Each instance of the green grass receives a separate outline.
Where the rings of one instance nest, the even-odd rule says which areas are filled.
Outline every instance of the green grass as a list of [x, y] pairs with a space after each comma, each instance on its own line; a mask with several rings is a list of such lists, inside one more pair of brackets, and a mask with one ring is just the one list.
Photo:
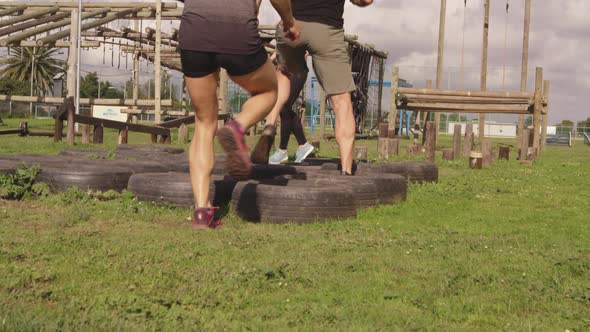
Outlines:
[[[590, 147], [579, 144], [572, 148], [551, 146], [533, 168], [522, 167], [516, 162], [496, 162], [493, 168], [479, 171], [466, 169], [467, 160], [448, 163], [439, 161], [442, 175], [438, 184], [411, 185], [407, 203], [361, 211], [357, 219], [302, 226], [250, 224], [230, 215], [221, 231], [195, 233], [189, 226], [190, 211], [139, 203], [124, 195], [112, 201], [98, 201], [76, 192], [25, 201], [0, 201], [0, 330], [203, 330], [499, 330], [584, 331], [590, 329], [590, 190], [587, 183], [590, 172]], [[0, 136], [0, 153], [33, 152], [54, 153], [65, 147], [45, 138], [21, 138]], [[333, 143], [322, 145], [321, 156], [336, 156]], [[113, 149], [114, 133], [107, 133], [106, 148]], [[442, 138], [441, 146], [450, 146], [448, 138]], [[362, 143], [368, 145], [374, 154], [375, 142]], [[142, 142], [142, 135], [132, 139]]]

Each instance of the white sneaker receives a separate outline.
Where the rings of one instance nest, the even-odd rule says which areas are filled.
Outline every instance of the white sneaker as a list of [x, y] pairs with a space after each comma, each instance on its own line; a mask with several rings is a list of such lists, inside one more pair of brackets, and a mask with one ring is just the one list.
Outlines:
[[288, 161], [288, 152], [285, 150], [283, 150], [277, 149], [274, 154], [270, 156], [269, 160], [269, 164], [273, 165], [277, 165], [282, 163], [283, 162]]
[[295, 163], [300, 163], [304, 161], [315, 149], [313, 145], [308, 142], [306, 144], [302, 146], [297, 149]]

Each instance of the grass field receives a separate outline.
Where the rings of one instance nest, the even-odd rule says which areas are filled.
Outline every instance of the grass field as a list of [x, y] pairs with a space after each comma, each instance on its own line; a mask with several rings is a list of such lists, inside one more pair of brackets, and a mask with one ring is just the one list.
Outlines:
[[[411, 185], [407, 203], [360, 211], [358, 219], [301, 226], [291, 225], [281, 226], [245, 223], [230, 215], [223, 230], [211, 232], [193, 232], [189, 225], [190, 211], [139, 203], [126, 195], [110, 201], [98, 201], [76, 192], [24, 201], [0, 201], [0, 331], [41, 330], [176, 330], [487, 330], [590, 331], [590, 147], [579, 143], [572, 148], [551, 146], [533, 168], [522, 167], [516, 161], [495, 163], [493, 168], [479, 171], [466, 169], [466, 159], [449, 163], [439, 161], [441, 176], [438, 184]], [[55, 153], [66, 146], [52, 143], [48, 138], [0, 137], [0, 153]], [[333, 142], [322, 146], [321, 156], [336, 156]], [[114, 148], [114, 132], [106, 135], [107, 148]], [[131, 135], [131, 143], [141, 143], [146, 137]], [[45, 126], [48, 122], [32, 122], [33, 127]], [[368, 142], [372, 153], [376, 143]], [[444, 137], [441, 145], [451, 145]]]

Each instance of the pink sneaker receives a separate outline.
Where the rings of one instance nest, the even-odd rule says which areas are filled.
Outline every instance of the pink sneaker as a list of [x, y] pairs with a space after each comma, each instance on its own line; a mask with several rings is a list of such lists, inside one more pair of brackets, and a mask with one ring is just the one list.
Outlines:
[[251, 172], [251, 162], [247, 152], [247, 147], [244, 140], [245, 130], [235, 121], [230, 121], [223, 128], [219, 130], [217, 135], [220, 143], [227, 154], [226, 167], [227, 172], [233, 177], [240, 179], [244, 179], [249, 177]]
[[216, 207], [211, 208], [207, 208], [197, 209], [194, 212], [194, 221], [192, 225], [193, 229], [214, 229], [219, 228], [223, 225], [220, 219], [215, 219], [215, 212], [220, 208]]

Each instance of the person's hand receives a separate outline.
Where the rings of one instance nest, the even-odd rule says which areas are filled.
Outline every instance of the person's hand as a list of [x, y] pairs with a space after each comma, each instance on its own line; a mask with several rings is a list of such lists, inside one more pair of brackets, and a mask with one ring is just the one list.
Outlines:
[[350, 0], [350, 2], [357, 6], [361, 7], [365, 7], [370, 5], [373, 4], [374, 0]]
[[295, 42], [299, 40], [301, 32], [301, 28], [298, 22], [293, 17], [292, 21], [288, 22], [283, 22], [283, 30], [285, 34], [285, 38], [289, 39], [290, 41]]

